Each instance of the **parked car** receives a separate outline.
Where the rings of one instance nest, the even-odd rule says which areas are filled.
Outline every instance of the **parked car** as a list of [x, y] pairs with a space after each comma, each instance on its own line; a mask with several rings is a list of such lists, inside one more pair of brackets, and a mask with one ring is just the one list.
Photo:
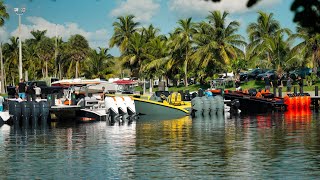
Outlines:
[[240, 73], [240, 81], [243, 81], [247, 79], [249, 80], [251, 79], [255, 79], [257, 75], [261, 74], [262, 73], [266, 72], [266, 70], [258, 68], [254, 69], [253, 69], [247, 72]]
[[291, 78], [294, 80], [298, 78], [300, 76], [302, 78], [304, 78], [312, 73], [312, 69], [310, 68], [300, 68], [289, 72], [290, 79]]
[[270, 79], [274, 79], [278, 76], [277, 75], [275, 70], [269, 70], [264, 73], [262, 73], [256, 76], [256, 80], [262, 80], [262, 78], [269, 77]]

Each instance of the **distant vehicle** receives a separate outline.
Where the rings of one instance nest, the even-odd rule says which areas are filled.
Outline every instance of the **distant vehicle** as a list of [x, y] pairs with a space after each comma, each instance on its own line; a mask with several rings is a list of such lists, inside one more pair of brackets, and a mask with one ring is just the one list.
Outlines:
[[255, 79], [257, 75], [261, 74], [262, 73], [266, 72], [266, 70], [258, 68], [254, 68], [256, 69], [253, 69], [247, 72], [240, 73], [240, 81], [245, 81], [246, 79], [250, 80], [251, 79]]
[[256, 76], [256, 80], [262, 80], [262, 78], [264, 78], [268, 77], [268, 78], [273, 80], [274, 79], [277, 77], [276, 71], [274, 70], [269, 70], [264, 73], [262, 73]]
[[312, 73], [312, 69], [310, 68], [300, 68], [289, 72], [290, 79], [291, 78], [294, 80], [298, 78], [300, 76], [302, 78], [304, 78]]

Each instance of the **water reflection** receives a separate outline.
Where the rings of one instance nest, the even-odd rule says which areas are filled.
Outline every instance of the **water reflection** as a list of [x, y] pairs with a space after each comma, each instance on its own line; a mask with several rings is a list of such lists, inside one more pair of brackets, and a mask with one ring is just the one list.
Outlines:
[[187, 116], [176, 119], [164, 119], [160, 117], [152, 117], [144, 116], [139, 119], [130, 121], [126, 120], [114, 123], [100, 122], [79, 124], [71, 122], [61, 123], [53, 123], [38, 128], [11, 126], [4, 125], [0, 127], [0, 178], [16, 179], [22, 177], [30, 179], [45, 179], [49, 178], [58, 179], [70, 178], [101, 179], [149, 179], [153, 178], [162, 179], [185, 178], [189, 179], [236, 178], [305, 178], [316, 177], [320, 175], [320, 166], [319, 162], [320, 143], [319, 114], [310, 111], [294, 112], [289, 111], [285, 113], [277, 112], [262, 114], [242, 114], [238, 116], [229, 116], [221, 114], [210, 116], [199, 116], [193, 119]]

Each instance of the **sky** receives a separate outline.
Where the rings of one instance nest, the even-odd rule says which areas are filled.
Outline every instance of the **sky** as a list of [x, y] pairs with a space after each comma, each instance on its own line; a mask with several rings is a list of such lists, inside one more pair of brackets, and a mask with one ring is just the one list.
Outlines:
[[[70, 36], [74, 34], [80, 34], [87, 38], [89, 44], [92, 48], [103, 47], [108, 47], [109, 41], [113, 33], [113, 22], [117, 21], [117, 17], [132, 14], [136, 16], [135, 20], [140, 22], [142, 27], [151, 24], [160, 29], [160, 34], [167, 34], [177, 28], [177, 20], [191, 17], [195, 22], [204, 20], [208, 16], [210, 11], [218, 10], [223, 11], [228, 11], [230, 14], [227, 21], [237, 20], [241, 23], [239, 33], [247, 38], [246, 29], [247, 25], [252, 22], [256, 22], [258, 10], [273, 13], [275, 18], [280, 22], [282, 27], [286, 27], [295, 32], [296, 24], [292, 22], [294, 14], [290, 10], [290, 6], [293, 0], [263, 0], [252, 8], [248, 9], [246, 6], [246, 0], [222, 0], [218, 3], [202, 0], [31, 0], [3, 0], [11, 18], [5, 22], [5, 26], [0, 27], [0, 42], [7, 42], [10, 36], [18, 36], [18, 18], [13, 9], [16, 8], [26, 8], [26, 12], [21, 17], [21, 35], [22, 39], [32, 38], [30, 31], [35, 30], [47, 30], [47, 36], [52, 37], [57, 35], [63, 38], [66, 42]], [[115, 56], [119, 55], [119, 49], [113, 48], [110, 52]]]

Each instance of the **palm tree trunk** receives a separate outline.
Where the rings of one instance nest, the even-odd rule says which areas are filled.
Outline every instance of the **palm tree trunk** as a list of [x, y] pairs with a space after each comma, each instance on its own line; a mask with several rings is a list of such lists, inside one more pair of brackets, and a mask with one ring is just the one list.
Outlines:
[[149, 89], [150, 95], [153, 91], [153, 81], [151, 77], [150, 82], [150, 87]]
[[316, 52], [314, 51], [312, 55], [313, 67], [313, 71], [316, 75], [317, 73], [317, 65], [316, 56]]
[[78, 78], [78, 61], [76, 61], [76, 69], [75, 78]]
[[146, 90], [146, 85], [145, 80], [147, 79], [143, 78], [143, 94], [145, 94]]
[[59, 61], [58, 67], [59, 65], [58, 69], [59, 67], [59, 79], [62, 79], [61, 64]]
[[45, 60], [46, 64], [45, 62], [46, 68], [45, 76], [47, 79], [48, 75], [48, 62], [46, 61]]
[[185, 61], [184, 66], [185, 80], [184, 81], [185, 87], [188, 87], [187, 76], [188, 61], [188, 45], [186, 48], [186, 57]]
[[1, 67], [1, 93], [5, 93], [4, 78], [4, 71], [3, 62], [2, 47], [2, 42], [0, 45], [0, 53]]

